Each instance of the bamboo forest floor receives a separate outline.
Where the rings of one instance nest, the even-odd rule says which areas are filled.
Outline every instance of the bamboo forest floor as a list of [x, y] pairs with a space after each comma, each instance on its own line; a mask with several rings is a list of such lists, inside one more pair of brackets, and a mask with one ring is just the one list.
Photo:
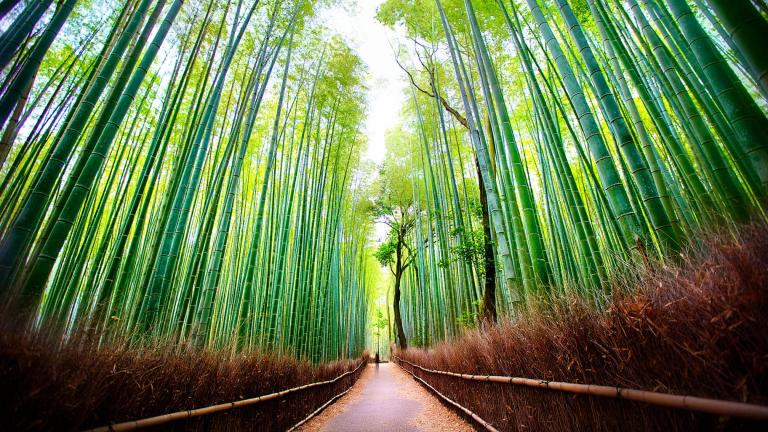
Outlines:
[[416, 432], [449, 431], [454, 432], [472, 431], [473, 428], [426, 390], [401, 369], [393, 363], [383, 363], [378, 365], [370, 363], [351, 391], [304, 426], [300, 432], [321, 431], [348, 432], [384, 431], [399, 432]]

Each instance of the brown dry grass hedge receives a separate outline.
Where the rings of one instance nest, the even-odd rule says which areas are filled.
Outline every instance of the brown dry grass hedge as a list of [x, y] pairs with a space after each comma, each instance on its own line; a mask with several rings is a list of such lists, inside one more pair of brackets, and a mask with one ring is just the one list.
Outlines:
[[[615, 297], [607, 311], [600, 312], [575, 300], [539, 309], [514, 322], [506, 322], [484, 332], [474, 331], [453, 342], [447, 342], [427, 350], [411, 349], [399, 354], [405, 359], [428, 368], [473, 374], [509, 375], [547, 380], [606, 385], [747, 402], [768, 405], [768, 226], [756, 222], [737, 231], [708, 236], [686, 252], [677, 264], [636, 272], [634, 279], [635, 288]], [[475, 412], [502, 431], [627, 431], [768, 430], [768, 425], [652, 406], [643, 403], [572, 394], [503, 384], [475, 382], [444, 376], [426, 374], [417, 370], [419, 375], [445, 394]]]
[[[53, 338], [28, 336], [3, 328], [0, 338], [0, 429], [15, 431], [72, 431], [254, 397], [313, 382], [329, 380], [355, 368], [361, 360], [342, 360], [320, 365], [314, 365], [285, 356], [255, 353], [233, 356], [221, 353], [193, 351], [179, 353], [169, 348], [141, 349], [124, 347], [93, 349], [86, 343], [70, 343], [58, 348]], [[335, 395], [345, 390], [359, 377], [359, 373], [343, 378], [336, 383], [304, 390], [279, 399], [215, 414], [168, 424], [155, 430], [248, 430], [271, 431], [284, 430], [295, 424]]]

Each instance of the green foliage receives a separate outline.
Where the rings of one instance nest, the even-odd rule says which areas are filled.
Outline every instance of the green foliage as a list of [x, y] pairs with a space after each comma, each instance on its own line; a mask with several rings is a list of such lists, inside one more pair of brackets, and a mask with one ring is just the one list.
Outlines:
[[457, 318], [456, 321], [459, 327], [464, 330], [468, 330], [476, 327], [478, 322], [478, 316], [477, 310], [481, 310], [482, 306], [482, 300], [478, 300], [473, 303], [474, 308], [463, 311]]
[[[611, 296], [604, 284], [623, 266], [672, 259], [690, 236], [713, 224], [734, 224], [753, 214], [764, 218], [768, 179], [766, 103], [754, 97], [767, 89], [758, 24], [744, 26], [762, 15], [749, 1], [727, 10], [721, 0], [692, 9], [686, 0], [612, 2], [604, 0], [386, 0], [377, 10], [379, 21], [406, 34], [395, 46], [409, 86], [401, 124], [386, 133], [386, 158], [380, 167], [364, 161], [367, 69], [357, 52], [315, 20], [316, 13], [336, 1], [210, 0], [205, 2], [70, 0], [44, 3], [22, 2], [34, 19], [24, 22], [9, 14], [0, 55], [5, 82], [0, 95], [0, 293], [35, 318], [35, 325], [101, 331], [104, 341], [125, 337], [238, 351], [258, 347], [288, 352], [314, 360], [355, 355], [383, 325], [382, 311], [371, 303], [391, 281], [397, 339], [420, 345], [455, 336], [494, 308], [507, 317], [524, 312], [528, 302], [575, 293], [599, 307]], [[387, 236], [374, 247], [371, 235], [373, 222], [388, 226]], [[389, 268], [394, 280], [377, 278], [381, 265]]]
[[484, 274], [485, 267], [482, 265], [485, 259], [485, 238], [481, 229], [469, 230], [465, 227], [459, 227], [452, 230], [451, 234], [459, 239], [456, 245], [451, 248], [451, 251], [457, 259], [462, 260], [475, 267], [480, 277]]
[[[119, 3], [94, 0], [79, 3], [44, 59], [30, 95], [29, 120], [15, 140], [2, 171], [0, 201], [10, 205], [0, 212], [3, 252], [15, 262], [3, 268], [4, 276], [27, 289], [28, 312], [37, 311], [39, 324], [69, 331], [88, 327], [100, 332], [105, 343], [114, 337], [240, 351], [264, 347], [317, 361], [355, 355], [366, 345], [369, 269], [367, 241], [371, 228], [365, 169], [357, 171], [365, 140], [360, 134], [365, 108], [365, 69], [358, 55], [338, 38], [322, 30], [311, 15], [328, 2], [213, 0], [200, 4], [180, 1]], [[27, 232], [24, 245], [8, 233]], [[157, 19], [158, 29], [148, 25], [150, 15]], [[168, 13], [181, 6], [177, 19]]]
[[394, 263], [397, 245], [396, 246], [396, 241], [397, 240], [393, 241], [391, 234], [386, 241], [381, 243], [378, 247], [374, 253], [375, 258], [378, 260], [381, 265], [386, 266], [390, 266]]
[[371, 326], [378, 331], [385, 329], [388, 325], [387, 319], [384, 317], [383, 313], [380, 308], [376, 308], [376, 314], [374, 318], [371, 323]]
[[[387, 26], [404, 29], [407, 38], [399, 45], [398, 58], [410, 84], [410, 104], [402, 111], [403, 126], [393, 132], [406, 151], [397, 152], [401, 177], [409, 181], [416, 211], [415, 250], [419, 267], [408, 271], [404, 287], [404, 319], [411, 338], [440, 340], [472, 325], [487, 305], [478, 301], [489, 293], [501, 315], [514, 316], [525, 311], [528, 300], [570, 294], [572, 290], [599, 307], [611, 296], [604, 283], [628, 262], [643, 266], [653, 259], [673, 259], [687, 237], [705, 225], [737, 222], [747, 213], [764, 214], [764, 148], [758, 149], [758, 123], [767, 131], [765, 107], [752, 98], [763, 84], [754, 67], [763, 60], [745, 31], [731, 41], [719, 20], [736, 29], [736, 22], [758, 14], [754, 7], [712, 15], [724, 2], [711, 2], [715, 8], [701, 11], [709, 24], [702, 27], [685, 0], [667, 2], [563, 0], [489, 1], [467, 0], [409, 1], [389, 0], [382, 4], [376, 17]], [[486, 258], [483, 214], [487, 214], [495, 261]], [[486, 274], [487, 264], [495, 264], [495, 274]]]

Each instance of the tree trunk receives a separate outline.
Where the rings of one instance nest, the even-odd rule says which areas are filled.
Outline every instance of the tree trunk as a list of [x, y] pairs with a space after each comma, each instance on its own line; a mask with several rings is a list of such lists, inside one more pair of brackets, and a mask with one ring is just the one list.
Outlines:
[[[387, 343], [390, 347], [391, 342], [394, 338], [392, 323], [392, 319], [389, 306], [386, 308], [387, 320]], [[386, 302], [388, 303], [390, 297], [389, 297], [391, 286], [387, 289]]]
[[402, 275], [404, 271], [402, 260], [402, 255], [404, 244], [404, 234], [400, 228], [398, 231], [398, 239], [396, 249], [396, 265], [394, 274], [395, 278], [393, 304], [395, 325], [397, 334], [397, 341], [399, 348], [403, 350], [407, 349], [407, 340], [404, 331], [402, 321], [400, 308], [401, 290], [400, 290]]
[[475, 158], [475, 163], [477, 170], [482, 218], [484, 253], [483, 259], [484, 269], [484, 278], [483, 309], [481, 315], [481, 324], [486, 323], [497, 323], [496, 298], [495, 292], [496, 284], [496, 273], [495, 260], [491, 234], [490, 221], [484, 184], [480, 171], [479, 165]]
[[401, 292], [400, 287], [402, 275], [402, 271], [397, 271], [395, 277], [395, 288], [393, 301], [394, 317], [397, 334], [398, 345], [401, 350], [407, 349], [407, 340], [404, 332], [400, 309], [400, 304]]
[[23, 92], [21, 97], [17, 102], [9, 122], [8, 123], [0, 141], [0, 168], [4, 165], [10, 150], [17, 136], [19, 129], [19, 121], [25, 107], [34, 79], [34, 78], [28, 82]]

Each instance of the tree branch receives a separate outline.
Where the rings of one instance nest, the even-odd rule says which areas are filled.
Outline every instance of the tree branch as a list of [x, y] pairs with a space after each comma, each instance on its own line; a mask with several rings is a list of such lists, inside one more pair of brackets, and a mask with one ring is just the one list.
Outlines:
[[409, 70], [403, 66], [399, 60], [399, 55], [395, 55], [395, 60], [397, 64], [407, 75], [412, 85], [418, 90], [422, 93], [430, 97], [435, 98], [434, 94], [433, 94], [419, 86], [416, 82], [413, 76]]
[[[464, 128], [469, 129], [467, 120], [454, 108], [453, 108], [443, 96], [438, 94], [437, 96], [445, 110], [449, 112]], [[411, 72], [406, 68], [402, 64], [399, 60], [399, 55], [395, 55], [395, 59], [397, 64], [407, 75], [412, 85], [420, 92], [432, 98], [437, 97], [434, 93], [427, 91], [417, 84]], [[430, 79], [434, 82], [434, 71], [425, 65], [418, 52], [417, 53], [420, 62], [430, 75]], [[421, 45], [414, 40], [414, 42], [421, 46]]]
[[444, 108], [463, 126], [467, 129], [469, 129], [467, 121], [459, 112], [449, 105], [445, 98], [440, 95], [439, 98]]

